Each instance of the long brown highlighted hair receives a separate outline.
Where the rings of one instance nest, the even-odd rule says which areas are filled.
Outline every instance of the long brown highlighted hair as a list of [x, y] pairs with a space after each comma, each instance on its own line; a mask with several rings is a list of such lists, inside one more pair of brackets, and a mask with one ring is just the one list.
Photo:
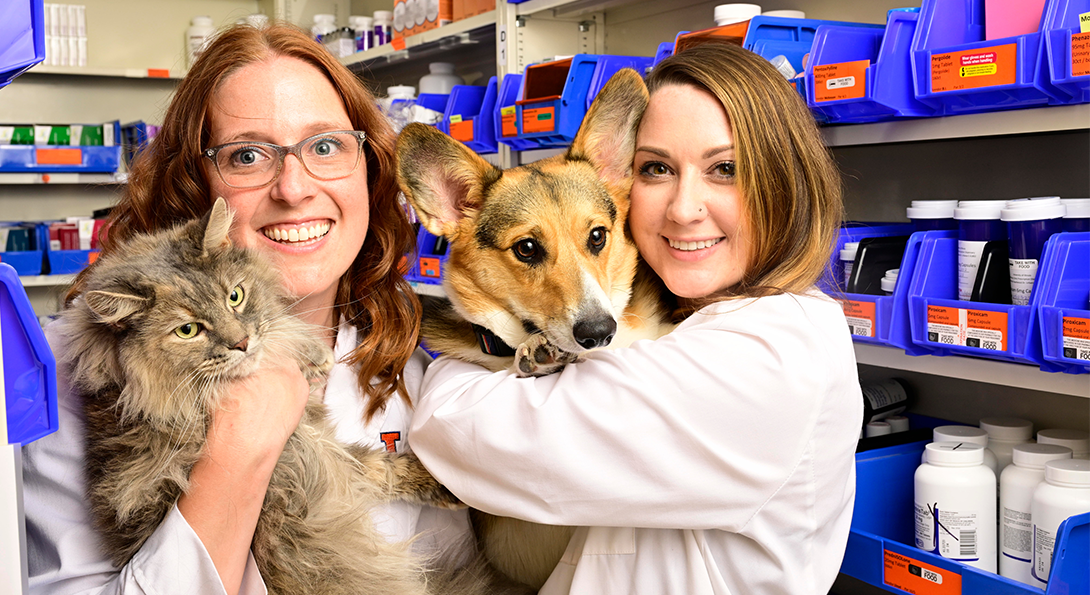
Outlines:
[[[368, 133], [364, 148], [369, 194], [369, 228], [363, 247], [339, 283], [334, 321], [343, 317], [358, 329], [359, 343], [348, 360], [357, 365], [360, 388], [369, 398], [365, 418], [370, 419], [396, 391], [411, 406], [401, 371], [417, 346], [420, 321], [420, 302], [397, 268], [403, 256], [412, 251], [415, 239], [413, 227], [398, 200], [394, 150], [396, 137], [363, 84], [305, 31], [291, 24], [275, 23], [265, 28], [236, 25], [219, 32], [178, 86], [164, 116], [164, 123], [157, 136], [133, 162], [125, 194], [113, 212], [103, 251], [108, 252], [134, 234], [160, 231], [207, 213], [214, 203], [201, 152], [210, 143], [209, 102], [225, 79], [245, 66], [279, 56], [294, 57], [311, 65], [324, 74], [338, 92], [355, 129]], [[69, 301], [83, 290], [84, 274], [79, 275], [68, 294]]]
[[683, 51], [659, 63], [646, 79], [652, 98], [656, 90], [671, 85], [690, 85], [709, 92], [721, 101], [733, 130], [737, 169], [737, 182], [742, 198], [742, 211], [751, 231], [751, 254], [742, 281], [731, 292], [731, 297], [754, 297], [783, 293], [802, 293], [811, 287], [827, 270], [843, 214], [840, 174], [826, 149], [814, 119], [796, 91], [767, 60], [739, 46], [725, 43], [705, 43]]

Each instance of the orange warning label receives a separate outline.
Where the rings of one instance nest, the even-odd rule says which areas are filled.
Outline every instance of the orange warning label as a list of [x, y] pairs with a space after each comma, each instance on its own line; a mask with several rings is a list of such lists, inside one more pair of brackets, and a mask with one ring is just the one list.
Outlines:
[[1069, 337], [1090, 340], [1090, 320], [1078, 318], [1063, 317], [1063, 337]]
[[516, 107], [512, 106], [501, 108], [501, 137], [512, 137], [517, 136], [517, 115]]
[[555, 106], [539, 108], [523, 109], [522, 126], [523, 133], [530, 133], [551, 132], [555, 130]]
[[848, 323], [851, 334], [855, 336], [874, 337], [875, 319], [875, 303], [852, 300], [840, 300], [845, 317]]
[[1062, 325], [1062, 354], [1066, 358], [1086, 361], [1090, 361], [1090, 320], [1082, 318], [1064, 317]]
[[1090, 75], [1090, 32], [1074, 34], [1071, 37], [1071, 76], [1085, 76]]
[[961, 595], [961, 575], [955, 571], [942, 569], [884, 549], [884, 581], [886, 585], [917, 595]]
[[949, 53], [933, 54], [931, 60], [931, 72], [932, 92], [940, 92], [1012, 84], [1016, 82], [1017, 64], [1017, 44], [1006, 45], [975, 49]]
[[82, 165], [82, 150], [77, 148], [45, 149], [35, 149], [35, 157], [37, 165]]
[[864, 97], [866, 90], [866, 74], [870, 63], [869, 59], [850, 62], [815, 66], [813, 70], [814, 80], [814, 100], [819, 102], [858, 98]]
[[452, 118], [450, 126], [450, 136], [457, 140], [464, 142], [469, 142], [474, 140], [473, 123], [473, 119], [467, 120], [463, 120], [456, 122]]
[[1008, 317], [1007, 312], [972, 310], [928, 305], [927, 316], [928, 341], [949, 345], [955, 345], [995, 351], [1006, 351], [1008, 347], [1006, 337], [1008, 326]]

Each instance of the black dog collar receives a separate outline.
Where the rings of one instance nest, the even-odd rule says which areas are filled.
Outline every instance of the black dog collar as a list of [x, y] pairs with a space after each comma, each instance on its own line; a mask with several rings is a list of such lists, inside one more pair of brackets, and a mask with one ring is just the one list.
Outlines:
[[473, 330], [477, 339], [480, 350], [486, 354], [501, 357], [508, 357], [516, 355], [515, 349], [510, 346], [488, 329], [480, 325], [472, 324]]

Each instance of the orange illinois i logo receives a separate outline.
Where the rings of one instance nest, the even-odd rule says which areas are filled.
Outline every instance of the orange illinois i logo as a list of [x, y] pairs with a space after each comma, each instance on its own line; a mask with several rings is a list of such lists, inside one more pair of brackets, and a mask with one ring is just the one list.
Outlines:
[[380, 434], [380, 438], [388, 452], [397, 452], [397, 442], [401, 440], [401, 432], [397, 431], [390, 432], [383, 432]]

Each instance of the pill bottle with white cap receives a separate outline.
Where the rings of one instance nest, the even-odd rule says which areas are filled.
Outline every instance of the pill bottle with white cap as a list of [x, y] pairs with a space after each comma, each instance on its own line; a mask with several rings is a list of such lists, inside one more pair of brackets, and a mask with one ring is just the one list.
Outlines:
[[990, 417], [979, 420], [979, 427], [988, 433], [988, 441], [987, 448], [995, 454], [998, 463], [997, 472], [1001, 474], [1004, 468], [1012, 462], [1012, 455], [1013, 447], [1017, 444], [1031, 442], [1033, 438], [1033, 429], [1032, 422], [1024, 419], [1011, 417]]
[[1034, 491], [1031, 512], [1034, 528], [1034, 549], [1031, 572], [1037, 587], [1046, 588], [1050, 572], [1053, 554], [1059, 535], [1059, 525], [1071, 516], [1090, 512], [1090, 461], [1079, 459], [1058, 459], [1045, 463], [1045, 481], [1040, 483]]
[[932, 442], [925, 446], [927, 460], [916, 469], [914, 477], [915, 543], [917, 548], [993, 573], [997, 568], [996, 547], [997, 526], [996, 522], [997, 488], [993, 471], [983, 464], [984, 448], [979, 445], [965, 442]]
[[1031, 508], [1034, 491], [1045, 476], [1045, 464], [1050, 460], [1071, 459], [1071, 449], [1057, 445], [1028, 443], [1016, 445], [1013, 450], [1013, 462], [1001, 473], [999, 493], [1000, 512], [999, 557], [999, 575], [1030, 585], [1037, 586], [1031, 574], [1033, 548], [1032, 543], [1033, 525]]
[[[933, 442], [965, 442], [979, 445], [984, 448], [983, 457], [984, 464], [991, 469], [998, 479], [999, 473], [997, 459], [994, 453], [987, 448], [988, 440], [988, 434], [983, 430], [977, 427], [964, 425], [947, 425], [933, 428]], [[926, 449], [921, 458], [925, 459], [927, 453]]]
[[1090, 458], [1090, 432], [1079, 430], [1060, 428], [1051, 428], [1038, 431], [1037, 436], [1037, 442], [1041, 444], [1053, 444], [1068, 447], [1073, 451], [1072, 458], [1079, 459], [1086, 459]]

